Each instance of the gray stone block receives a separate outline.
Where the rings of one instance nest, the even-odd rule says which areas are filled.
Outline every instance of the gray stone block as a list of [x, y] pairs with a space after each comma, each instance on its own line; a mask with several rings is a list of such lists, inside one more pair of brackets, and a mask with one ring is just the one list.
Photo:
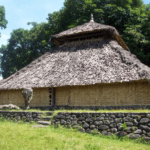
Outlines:
[[81, 132], [85, 132], [85, 129], [84, 128], [80, 128], [79, 131]]
[[90, 125], [90, 129], [94, 129], [95, 127], [95, 125]]
[[110, 115], [111, 118], [115, 119], [115, 115]]
[[109, 126], [105, 125], [100, 125], [98, 129], [101, 130], [105, 130], [109, 129]]
[[126, 131], [127, 133], [131, 133], [132, 131], [131, 132], [131, 127], [127, 127]]
[[150, 142], [150, 137], [143, 137], [144, 140], [148, 142], [149, 140]]
[[103, 122], [101, 121], [94, 121], [94, 125], [97, 125], [98, 126], [103, 124]]
[[84, 121], [89, 122], [93, 122], [93, 119], [91, 118], [86, 118], [86, 120]]
[[81, 127], [78, 125], [73, 125], [72, 128], [75, 129], [79, 129]]
[[79, 116], [78, 121], [82, 121], [86, 119], [84, 117], [80, 117]]
[[69, 121], [68, 119], [66, 122], [66, 125], [70, 125], [71, 123], [70, 119]]
[[96, 121], [103, 121], [104, 119], [104, 117], [98, 117], [97, 116]]
[[90, 133], [91, 133], [91, 128], [90, 130], [89, 128], [85, 130], [85, 132]]
[[115, 121], [117, 123], [121, 123], [123, 121], [119, 118], [116, 118]]
[[116, 132], [115, 135], [119, 136], [123, 136], [127, 135], [127, 133], [123, 131], [118, 131], [120, 132]]
[[133, 123], [136, 127], [138, 124], [137, 120], [135, 119], [134, 118]]
[[142, 131], [144, 135], [145, 133], [145, 136], [147, 132], [144, 130]]
[[89, 124], [88, 123], [84, 123], [82, 127], [84, 128], [88, 128], [89, 126]]
[[113, 128], [112, 127], [111, 132], [116, 133], [117, 132], [117, 128]]
[[142, 134], [142, 130], [141, 129], [137, 129], [134, 133], [135, 134]]
[[117, 117], [120, 118], [124, 117], [124, 114], [123, 113], [119, 113], [118, 112]]
[[118, 126], [118, 131], [123, 131], [123, 127], [121, 125], [119, 128]]
[[106, 131], [102, 131], [102, 135], [108, 135], [108, 132]]
[[105, 125], [109, 125], [110, 124], [109, 120], [105, 120], [104, 123]]
[[125, 122], [132, 122], [133, 120], [133, 118], [128, 117], [124, 117], [123, 120]]
[[150, 131], [150, 127], [144, 125], [140, 125], [140, 128], [144, 130], [149, 132]]
[[141, 135], [139, 134], [134, 134], [132, 133], [128, 135], [130, 138], [136, 139], [141, 137]]
[[109, 122], [112, 123], [114, 123], [114, 119], [110, 119], [109, 117]]
[[150, 132], [148, 132], [147, 135], [148, 136], [150, 137]]
[[133, 123], [131, 122], [125, 122], [127, 126], [133, 126]]
[[72, 121], [73, 126], [74, 125], [77, 125], [77, 121]]
[[150, 114], [147, 114], [147, 118], [149, 118], [150, 120]]
[[140, 120], [140, 124], [145, 124], [150, 122], [150, 119], [148, 118], [143, 118]]
[[78, 124], [82, 124], [82, 121], [77, 121]]
[[60, 123], [61, 125], [65, 125], [66, 123], [66, 121], [62, 119], [61, 119]]
[[117, 128], [116, 123], [111, 123], [110, 126], [112, 128], [116, 128], [116, 126]]
[[122, 126], [122, 123], [117, 123], [118, 128], [119, 127]]

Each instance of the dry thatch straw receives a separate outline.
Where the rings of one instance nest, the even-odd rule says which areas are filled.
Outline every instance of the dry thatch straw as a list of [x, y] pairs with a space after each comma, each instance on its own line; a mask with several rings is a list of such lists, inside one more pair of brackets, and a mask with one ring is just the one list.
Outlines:
[[80, 39], [85, 39], [95, 37], [102, 37], [109, 38], [113, 37], [125, 50], [129, 50], [128, 46], [125, 43], [121, 37], [118, 32], [114, 27], [107, 25], [100, 24], [93, 21], [93, 19], [91, 19], [91, 21], [82, 25], [80, 25], [76, 27], [70, 29], [66, 31], [64, 31], [58, 34], [54, 35], [51, 36], [53, 41], [56, 45], [60, 45], [66, 42], [67, 41], [72, 41]]
[[137, 59], [135, 55], [131, 54], [130, 51], [125, 51], [118, 43], [118, 42], [113, 39], [105, 39], [99, 38], [101, 39], [94, 39], [86, 40], [75, 42], [74, 41], [60, 46], [52, 52], [48, 52], [32, 62], [28, 65], [6, 79], [2, 80], [0, 83], [0, 89], [21, 89], [25, 87], [39, 88], [44, 87], [57, 87], [62, 86], [83, 85], [92, 85], [100, 83], [107, 83], [122, 82], [137, 81], [141, 80], [146, 81], [150, 78], [150, 68], [143, 64]]

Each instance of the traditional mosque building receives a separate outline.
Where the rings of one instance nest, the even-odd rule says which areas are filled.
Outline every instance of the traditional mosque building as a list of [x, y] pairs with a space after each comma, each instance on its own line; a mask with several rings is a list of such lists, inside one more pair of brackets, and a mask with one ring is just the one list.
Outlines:
[[29, 87], [33, 88], [33, 99], [30, 105], [32, 107], [42, 107], [47, 108], [62, 107], [93, 107], [106, 108], [111, 107], [118, 108], [118, 106], [123, 107], [132, 107], [141, 108], [141, 106], [150, 106], [150, 68], [139, 61], [136, 56], [132, 54], [118, 32], [114, 27], [102, 24], [96, 23], [92, 17], [90, 22], [81, 25], [51, 36], [51, 40], [57, 46], [54, 50], [46, 53], [9, 77], [0, 81], [0, 105], [12, 103], [18, 106], [24, 106], [24, 100], [22, 96], [22, 88]]

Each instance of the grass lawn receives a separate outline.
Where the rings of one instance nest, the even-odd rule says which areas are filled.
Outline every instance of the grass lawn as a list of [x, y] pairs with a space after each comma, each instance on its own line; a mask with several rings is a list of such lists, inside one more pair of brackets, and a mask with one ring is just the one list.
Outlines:
[[32, 128], [31, 124], [18, 123], [5, 121], [0, 121], [0, 150], [148, 150], [150, 149], [150, 145], [141, 143], [135, 140], [130, 140], [126, 138], [122, 139], [118, 139], [117, 137], [111, 136], [93, 135], [85, 133], [80, 133], [80, 132], [73, 129], [67, 129], [62, 127], [56, 128], [52, 127], [54, 126], [50, 126], [47, 128]]
[[[76, 110], [78, 109], [71, 110], [64, 109], [60, 110], [53, 110], [58, 113], [59, 112], [89, 112], [104, 113], [116, 113], [114, 112], [119, 113], [150, 113], [150, 109], [145, 109], [131, 110], [122, 109], [118, 110], [92, 110], [88, 109], [90, 110], [86, 109], [82, 109]], [[23, 111], [27, 112], [25, 111], [29, 112], [33, 112], [31, 111], [38, 112], [46, 112], [49, 110], [44, 110], [34, 109], [24, 110], [22, 109], [18, 110], [14, 110], [4, 109], [7, 111]]]

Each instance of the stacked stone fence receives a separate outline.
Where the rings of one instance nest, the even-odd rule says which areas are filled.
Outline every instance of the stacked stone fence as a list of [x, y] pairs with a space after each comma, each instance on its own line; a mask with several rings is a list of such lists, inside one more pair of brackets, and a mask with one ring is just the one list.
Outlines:
[[44, 112], [32, 112], [18, 111], [0, 111], [0, 117], [3, 117], [8, 120], [14, 120], [18, 121], [23, 120], [27, 122], [31, 121], [35, 121], [36, 122], [40, 120], [41, 116], [43, 113]]
[[118, 136], [124, 136], [126, 135], [130, 137], [131, 138], [136, 139], [142, 137], [147, 141], [150, 141], [150, 113], [70, 113], [66, 112], [68, 113], [59, 113], [53, 117], [52, 124], [56, 126], [62, 125], [65, 127], [69, 127], [76, 128], [80, 131], [82, 132], [103, 134], [104, 135], [110, 135], [114, 134]]
[[[150, 113], [71, 113], [61, 112], [57, 114], [52, 118], [52, 125], [56, 126], [63, 125], [64, 127], [68, 127], [77, 128], [80, 132], [95, 133], [106, 135], [110, 135], [114, 134], [118, 136], [123, 136], [127, 135], [131, 138], [136, 139], [141, 137], [147, 141], [150, 141]], [[19, 121], [24, 120], [28, 122], [30, 121], [34, 121], [36, 122], [40, 120], [43, 113], [44, 112], [35, 112], [15, 111], [0, 111], [0, 117], [2, 116], [7, 119]]]

